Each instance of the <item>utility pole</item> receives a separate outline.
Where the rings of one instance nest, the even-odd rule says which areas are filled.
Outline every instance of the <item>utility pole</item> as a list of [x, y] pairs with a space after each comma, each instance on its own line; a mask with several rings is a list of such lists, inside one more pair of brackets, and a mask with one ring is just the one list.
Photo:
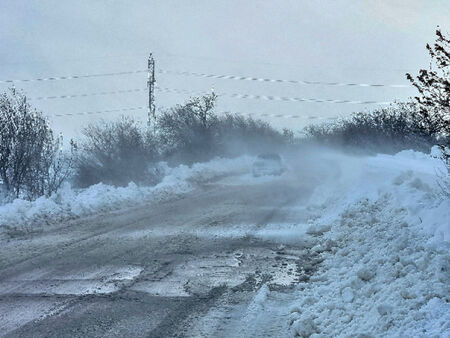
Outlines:
[[148, 107], [148, 125], [150, 126], [152, 118], [154, 119], [156, 118], [155, 111], [155, 104], [154, 100], [155, 100], [154, 94], [155, 74], [155, 62], [151, 52], [148, 59], [148, 83], [147, 81], [149, 98]]

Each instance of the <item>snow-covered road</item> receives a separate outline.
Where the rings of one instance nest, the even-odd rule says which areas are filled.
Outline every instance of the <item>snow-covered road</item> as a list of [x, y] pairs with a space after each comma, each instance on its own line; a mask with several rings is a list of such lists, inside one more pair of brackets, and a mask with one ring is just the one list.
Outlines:
[[[66, 226], [37, 234], [28, 239], [5, 243], [0, 250], [2, 258], [0, 276], [0, 334], [13, 337], [60, 336], [142, 336], [161, 337], [184, 336], [231, 336], [230, 329], [244, 332], [247, 337], [251, 330], [276, 335], [282, 325], [287, 333], [286, 309], [257, 326], [255, 317], [261, 311], [254, 302], [255, 294], [262, 298], [267, 287], [275, 291], [271, 297], [281, 297], [301, 280], [306, 281], [319, 262], [317, 255], [308, 254], [300, 235], [288, 227], [271, 240], [271, 231], [262, 231], [269, 224], [287, 225], [299, 222], [299, 218], [308, 217], [305, 210], [301, 211], [302, 199], [306, 201], [313, 188], [307, 184], [297, 185], [282, 179], [264, 179], [245, 185], [228, 180], [205, 185], [175, 200], [165, 201], [77, 220]], [[286, 237], [283, 245], [280, 236]]]

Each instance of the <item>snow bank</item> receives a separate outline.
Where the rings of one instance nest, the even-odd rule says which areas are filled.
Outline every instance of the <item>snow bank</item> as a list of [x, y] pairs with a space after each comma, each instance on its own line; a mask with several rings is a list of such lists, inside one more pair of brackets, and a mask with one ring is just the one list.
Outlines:
[[49, 198], [43, 197], [31, 202], [25, 200], [17, 199], [10, 203], [0, 206], [0, 229], [23, 227], [30, 228], [56, 222], [60, 220], [79, 217], [135, 205], [145, 202], [168, 199], [187, 192], [195, 188], [197, 184], [225, 175], [241, 174], [248, 171], [253, 159], [249, 157], [241, 157], [236, 159], [215, 159], [206, 163], [197, 163], [190, 167], [183, 165], [174, 168], [170, 168], [162, 164], [165, 174], [163, 180], [155, 186], [138, 186], [132, 182], [126, 187], [115, 187], [100, 183], [85, 189], [77, 190], [72, 188], [67, 184], [55, 194]]
[[[386, 336], [417, 337], [450, 336], [450, 202], [438, 187], [436, 173], [446, 169], [433, 148], [432, 156], [412, 151], [403, 151], [393, 156], [383, 155], [363, 159], [356, 169], [352, 169], [350, 177], [344, 174], [334, 185], [320, 188], [312, 200], [322, 215], [311, 224], [312, 228], [328, 225], [327, 230], [313, 249], [324, 258], [319, 270], [308, 283], [301, 283], [296, 292], [290, 316], [291, 333], [295, 336], [309, 337], [350, 336], [373, 337]], [[326, 197], [325, 191], [334, 191], [333, 197]]]

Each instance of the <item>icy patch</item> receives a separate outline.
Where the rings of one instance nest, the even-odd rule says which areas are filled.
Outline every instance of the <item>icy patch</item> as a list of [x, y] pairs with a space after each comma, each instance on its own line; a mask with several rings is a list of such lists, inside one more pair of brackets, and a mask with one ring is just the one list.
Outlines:
[[223, 226], [219, 227], [204, 227], [197, 229], [190, 229], [189, 232], [196, 236], [200, 238], [243, 238], [251, 234], [255, 228], [255, 224], [243, 224], [239, 223], [239, 224], [233, 223], [235, 224], [227, 224], [224, 228]]
[[263, 285], [257, 292], [251, 301], [243, 310], [232, 312], [234, 318], [228, 324], [223, 337], [234, 337], [238, 338], [255, 337], [278, 337], [282, 338], [287, 336], [288, 328], [285, 319], [289, 313], [286, 305], [289, 301], [289, 295], [270, 291], [268, 285]]
[[0, 282], [0, 295], [12, 295], [16, 294], [25, 295], [76, 295], [99, 294], [109, 294], [118, 291], [122, 287], [131, 283], [142, 272], [142, 268], [134, 266], [126, 266], [124, 267], [105, 267], [98, 269], [81, 270], [67, 274], [63, 273], [59, 273], [49, 270], [39, 269], [25, 273], [17, 277]]
[[12, 331], [32, 321], [37, 321], [53, 315], [66, 306], [66, 300], [58, 300], [46, 298], [33, 299], [27, 298], [20, 299], [16, 298], [14, 299], [3, 299], [0, 303], [0, 336], [3, 336]]
[[290, 286], [295, 284], [298, 280], [298, 275], [295, 273], [297, 269], [297, 261], [285, 261], [282, 267], [272, 272], [271, 277], [270, 284], [280, 286]]
[[282, 223], [271, 223], [266, 226], [262, 229], [259, 229], [253, 232], [253, 236], [264, 240], [271, 241], [284, 244], [295, 244], [296, 246], [307, 245], [308, 239], [306, 235], [306, 231], [309, 226], [304, 224]]
[[185, 286], [186, 281], [178, 280], [168, 280], [166, 281], [151, 281], [139, 282], [132, 286], [131, 290], [147, 293], [154, 296], [165, 297], [189, 297], [192, 295], [186, 291]]
[[[249, 314], [254, 314], [260, 311], [264, 308], [264, 303], [266, 302], [267, 298], [270, 293], [269, 287], [268, 287], [265, 283], [258, 291], [248, 307], [248, 311], [247, 318]], [[248, 323], [250, 321], [248, 320], [247, 320]], [[245, 319], [243, 320], [246, 321]]]
[[188, 256], [173, 266], [169, 265], [156, 274], [146, 276], [132, 286], [131, 289], [148, 293], [155, 296], [170, 297], [184, 297], [194, 295], [206, 295], [212, 288], [223, 286], [230, 288], [239, 287], [250, 278], [254, 283], [255, 288], [266, 282], [269, 286], [287, 287], [296, 284], [299, 278], [298, 266], [300, 251], [288, 251], [280, 254], [266, 248], [251, 247], [232, 252], [227, 252], [205, 256]]
[[172, 297], [180, 297], [189, 296], [195, 294], [203, 295], [208, 293], [212, 288], [224, 285], [231, 287], [238, 285], [244, 282], [247, 277], [243, 274], [237, 273], [240, 269], [240, 263], [238, 259], [232, 255], [221, 255], [212, 257], [194, 257], [176, 265], [163, 276], [150, 276], [132, 286], [133, 290], [145, 292], [155, 296]]

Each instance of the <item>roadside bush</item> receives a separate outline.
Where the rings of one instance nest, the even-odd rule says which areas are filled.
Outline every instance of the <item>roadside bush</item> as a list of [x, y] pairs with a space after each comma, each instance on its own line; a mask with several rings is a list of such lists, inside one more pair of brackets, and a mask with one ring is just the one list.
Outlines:
[[437, 143], [436, 136], [427, 129], [422, 128], [423, 122], [420, 117], [418, 105], [411, 103], [397, 103], [385, 108], [381, 108], [371, 112], [362, 112], [353, 114], [351, 117], [342, 119], [332, 123], [317, 125], [312, 125], [305, 128], [306, 135], [309, 139], [322, 144], [357, 149], [357, 148], [376, 152], [385, 152], [390, 153], [399, 151], [405, 149], [413, 149], [421, 151], [429, 151], [430, 147]]
[[66, 154], [62, 150], [62, 138], [55, 138], [46, 118], [27, 103], [25, 95], [12, 88], [9, 93], [0, 94], [0, 176], [4, 190], [10, 196], [32, 199], [44, 195], [49, 195], [56, 191], [70, 174], [71, 168], [71, 156]]
[[218, 119], [215, 126], [218, 137], [218, 151], [228, 156], [237, 156], [245, 153], [250, 154], [256, 154], [264, 152], [277, 151], [282, 147], [287, 145], [293, 143], [294, 139], [292, 132], [286, 129], [282, 132], [277, 131], [266, 122], [235, 114], [226, 114]]
[[157, 160], [157, 154], [152, 134], [146, 134], [139, 124], [131, 118], [123, 117], [114, 122], [107, 122], [103, 121], [99, 123], [90, 125], [83, 130], [84, 140], [80, 147], [76, 165], [75, 182], [82, 187], [86, 187], [101, 182], [114, 185], [121, 186], [127, 185], [130, 181], [139, 182], [152, 183], [156, 178], [154, 174], [149, 168], [149, 165]]
[[217, 97], [214, 93], [200, 98], [193, 98], [184, 105], [180, 105], [161, 113], [157, 118], [156, 127], [158, 140], [163, 157], [174, 163], [189, 163], [208, 160], [216, 156], [237, 156], [247, 153], [255, 153], [277, 149], [282, 145], [293, 142], [293, 133], [286, 130], [282, 133], [271, 127], [268, 123], [250, 118], [246, 118], [240, 115], [226, 114], [219, 116], [214, 113], [214, 108]]
[[216, 148], [213, 125], [217, 119], [214, 115], [209, 116], [206, 124], [195, 114], [190, 106], [186, 105], [182, 106], [180, 105], [163, 112], [158, 116], [156, 126], [156, 133], [162, 156], [169, 161], [181, 163], [188, 163], [205, 160], [211, 157], [212, 150]]

